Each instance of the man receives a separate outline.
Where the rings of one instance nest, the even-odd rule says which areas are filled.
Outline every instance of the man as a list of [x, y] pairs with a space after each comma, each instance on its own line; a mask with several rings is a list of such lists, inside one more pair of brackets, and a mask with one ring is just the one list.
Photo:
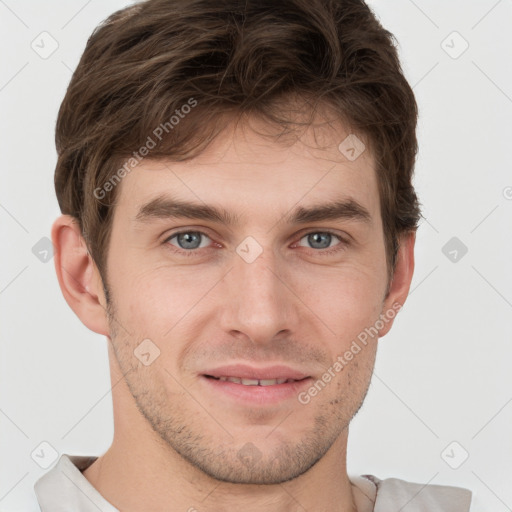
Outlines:
[[383, 29], [363, 0], [214, 1], [210, 0], [149, 0], [116, 12], [92, 34], [61, 106], [55, 134], [59, 157], [54, 181], [62, 214], [52, 226], [56, 271], [65, 300], [88, 328], [108, 338], [114, 410], [114, 441], [102, 457], [65, 456], [34, 485], [42, 512], [61, 510], [145, 511], [352, 511], [419, 510], [468, 511], [472, 493], [464, 489], [367, 476], [349, 477], [345, 466], [349, 424], [364, 400], [371, 379], [379, 337], [385, 336], [406, 299], [413, 274], [415, 232], [421, 211], [411, 182], [417, 148], [416, 134], [417, 108], [412, 90], [403, 76], [391, 34]]

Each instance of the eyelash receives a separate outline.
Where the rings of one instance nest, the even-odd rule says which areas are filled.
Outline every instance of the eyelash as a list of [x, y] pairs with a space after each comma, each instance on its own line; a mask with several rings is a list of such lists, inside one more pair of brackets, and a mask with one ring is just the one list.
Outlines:
[[[338, 239], [341, 242], [333, 247], [322, 249], [315, 249], [311, 248], [309, 249], [320, 255], [331, 255], [345, 249], [349, 242], [338, 234], [329, 230], [314, 230], [305, 233], [300, 237], [299, 241], [303, 238], [311, 234], [318, 234], [318, 233], [331, 235]], [[211, 239], [206, 233], [196, 230], [185, 230], [174, 233], [165, 239], [163, 242], [172, 252], [189, 257], [197, 256], [199, 249], [192, 249], [188, 250], [180, 249], [173, 245], [168, 243], [172, 239], [180, 234], [191, 233], [197, 233]], [[200, 248], [204, 250], [209, 248]]]

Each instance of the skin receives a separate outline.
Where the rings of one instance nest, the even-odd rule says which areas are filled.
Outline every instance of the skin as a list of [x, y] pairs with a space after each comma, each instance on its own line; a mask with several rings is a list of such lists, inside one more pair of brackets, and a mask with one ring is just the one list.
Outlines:
[[[307, 405], [294, 397], [272, 404], [245, 404], [215, 390], [200, 376], [207, 368], [241, 362], [258, 368], [280, 363], [299, 369], [317, 381], [364, 329], [375, 324], [380, 315], [405, 302], [413, 274], [415, 234], [402, 237], [395, 271], [387, 296], [387, 269], [374, 159], [367, 149], [353, 162], [344, 157], [337, 148], [348, 134], [340, 124], [307, 129], [293, 144], [284, 145], [257, 134], [270, 128], [253, 118], [248, 124], [231, 125], [199, 156], [187, 162], [145, 160], [121, 181], [107, 260], [108, 288], [112, 303], [107, 306], [100, 274], [87, 251], [76, 222], [66, 214], [56, 219], [52, 230], [57, 274], [65, 299], [84, 325], [108, 338], [114, 412], [114, 439], [110, 449], [83, 473], [107, 500], [122, 511], [219, 511], [238, 509], [250, 511], [356, 511], [354, 496], [345, 468], [349, 424], [364, 400], [373, 370], [378, 340], [391, 329], [391, 318]], [[142, 204], [164, 192], [180, 199], [219, 206], [241, 217], [234, 226], [197, 219], [155, 219], [139, 224], [134, 219]], [[372, 214], [369, 224], [353, 219], [338, 219], [297, 225], [283, 223], [283, 216], [296, 207], [323, 203], [351, 196]], [[183, 231], [204, 233], [200, 248], [188, 258], [173, 233]], [[326, 244], [341, 249], [327, 256], [306, 235], [331, 230], [350, 243], [340, 242], [335, 236]], [[248, 235], [254, 238], [264, 251], [250, 264], [235, 249]], [[146, 366], [133, 354], [136, 347], [147, 338], [160, 350], [159, 356]]]

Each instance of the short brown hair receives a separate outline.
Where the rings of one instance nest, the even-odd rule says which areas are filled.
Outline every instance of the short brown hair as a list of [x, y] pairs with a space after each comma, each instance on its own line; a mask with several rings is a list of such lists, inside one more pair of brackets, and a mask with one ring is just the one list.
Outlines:
[[[94, 30], [72, 78], [59, 111], [56, 128], [57, 164], [55, 174], [55, 188], [61, 212], [77, 218], [89, 250], [105, 282], [106, 278], [106, 259], [116, 195], [115, 181], [131, 170], [125, 165], [137, 150], [149, 145], [149, 138], [158, 143], [151, 151], [150, 158], [189, 159], [200, 153], [223, 129], [230, 114], [248, 114], [261, 116], [286, 133], [298, 125], [283, 113], [291, 98], [302, 99], [310, 112], [326, 106], [365, 142], [376, 162], [389, 277], [393, 275], [400, 236], [416, 229], [421, 214], [419, 204], [411, 181], [417, 152], [416, 126], [418, 113], [413, 92], [403, 74], [392, 34], [383, 28], [369, 7], [361, 0], [170, 0], [147, 0], [114, 13]], [[156, 141], [155, 128], [160, 126], [160, 140]]]

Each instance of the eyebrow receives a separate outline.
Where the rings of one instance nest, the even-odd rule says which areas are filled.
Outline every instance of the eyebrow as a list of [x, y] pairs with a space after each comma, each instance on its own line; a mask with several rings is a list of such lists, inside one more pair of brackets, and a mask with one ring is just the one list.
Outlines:
[[[196, 219], [217, 222], [231, 227], [240, 221], [240, 216], [228, 211], [221, 207], [184, 201], [167, 196], [158, 196], [141, 206], [134, 220], [138, 223], [145, 223], [160, 219], [164, 220], [173, 219]], [[343, 199], [322, 204], [304, 207], [300, 206], [285, 215], [281, 222], [292, 224], [300, 224], [330, 220], [351, 220], [371, 224], [372, 218], [368, 210], [352, 198]]]

